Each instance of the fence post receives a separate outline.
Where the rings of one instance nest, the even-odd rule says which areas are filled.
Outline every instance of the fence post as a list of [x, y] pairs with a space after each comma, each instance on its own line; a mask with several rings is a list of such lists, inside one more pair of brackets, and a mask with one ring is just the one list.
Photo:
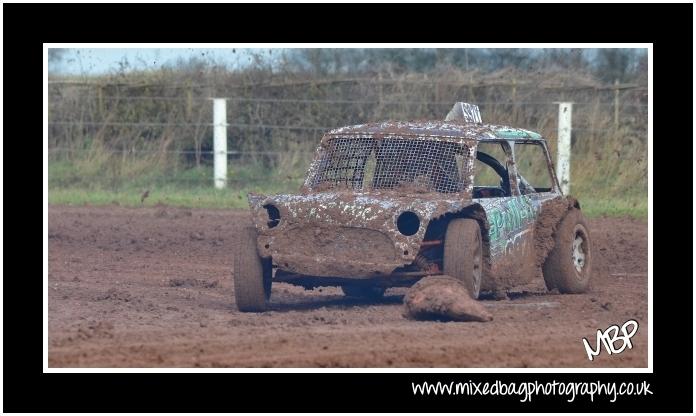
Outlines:
[[518, 111], [517, 100], [517, 85], [516, 78], [512, 77], [512, 89], [511, 93], [512, 109], [513, 109], [512, 113], [512, 117], [513, 121], [517, 124], [517, 115]]
[[570, 190], [570, 169], [571, 147], [572, 113], [572, 102], [559, 102], [558, 129], [558, 157], [556, 170], [562, 191], [567, 196]]
[[222, 189], [226, 187], [227, 183], [227, 129], [226, 102], [226, 98], [213, 98], [214, 150], [214, 184], [216, 189]]
[[614, 128], [618, 130], [619, 124], [619, 96], [620, 92], [619, 87], [619, 80], [615, 78], [614, 87]]
[[97, 91], [98, 93], [98, 111], [100, 116], [103, 116], [104, 114], [103, 92], [103, 86], [100, 84]]
[[474, 82], [473, 78], [473, 74], [471, 74], [469, 75], [469, 79], [468, 92], [469, 96], [468, 98], [470, 103], [471, 103], [475, 102], [473, 88], [473, 82]]
[[186, 115], [187, 119], [190, 119], [192, 111], [192, 89], [190, 86], [187, 88], [186, 99]]

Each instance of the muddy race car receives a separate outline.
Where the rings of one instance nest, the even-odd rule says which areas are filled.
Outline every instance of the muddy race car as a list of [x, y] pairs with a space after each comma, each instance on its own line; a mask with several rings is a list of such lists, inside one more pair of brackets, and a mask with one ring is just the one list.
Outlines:
[[410, 286], [425, 276], [446, 274], [461, 280], [474, 300], [484, 293], [497, 295], [534, 286], [572, 294], [589, 290], [592, 262], [590, 234], [577, 201], [562, 194], [552, 165], [546, 141], [538, 134], [527, 130], [483, 123], [477, 106], [458, 102], [443, 121], [385, 122], [343, 127], [329, 131], [322, 139], [299, 193], [268, 196], [250, 193], [248, 197], [254, 225], [244, 229], [235, 254], [233, 277], [237, 307], [242, 311], [265, 311], [273, 282], [286, 282], [309, 288], [339, 285], [348, 297], [380, 298], [388, 287]]

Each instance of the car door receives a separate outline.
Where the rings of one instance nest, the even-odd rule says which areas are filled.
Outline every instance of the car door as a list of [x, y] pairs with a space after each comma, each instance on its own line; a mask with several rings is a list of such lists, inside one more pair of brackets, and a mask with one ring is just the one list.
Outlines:
[[480, 204], [486, 213], [489, 225], [487, 239], [489, 267], [482, 283], [482, 290], [496, 290], [514, 287], [529, 281], [530, 270], [526, 267], [533, 251], [533, 239], [530, 235], [533, 229], [535, 214], [533, 201], [530, 197], [521, 194], [517, 185], [513, 154], [514, 143], [503, 140], [499, 141], [483, 141], [478, 144], [474, 176], [474, 201]]
[[490, 227], [492, 269], [498, 280], [501, 287], [510, 288], [531, 285], [534, 289], [543, 284], [542, 279], [536, 279], [538, 272], [535, 253], [535, 225], [543, 203], [559, 196], [557, 184], [550, 168], [550, 161], [547, 150], [543, 142], [539, 140], [521, 140], [509, 142], [514, 162], [509, 169], [512, 197], [491, 208], [488, 215]]

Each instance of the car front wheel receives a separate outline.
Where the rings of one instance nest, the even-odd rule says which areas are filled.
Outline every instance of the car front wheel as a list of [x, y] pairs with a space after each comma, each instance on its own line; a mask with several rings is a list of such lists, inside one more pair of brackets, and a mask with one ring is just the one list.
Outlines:
[[448, 225], [445, 237], [443, 264], [444, 273], [461, 281], [466, 287], [473, 300], [479, 298], [483, 269], [483, 247], [480, 228], [478, 222], [473, 219], [453, 219]]
[[543, 275], [548, 289], [556, 288], [562, 293], [583, 293], [589, 291], [592, 266], [592, 247], [587, 225], [581, 211], [577, 209], [571, 209], [559, 224], [554, 234], [554, 247], [548, 255], [542, 267]]
[[260, 312], [267, 309], [267, 302], [270, 297], [272, 277], [271, 257], [263, 258], [258, 255], [257, 246], [257, 235], [255, 227], [245, 227], [241, 233], [234, 259], [234, 284], [235, 298], [238, 309], [243, 312]]

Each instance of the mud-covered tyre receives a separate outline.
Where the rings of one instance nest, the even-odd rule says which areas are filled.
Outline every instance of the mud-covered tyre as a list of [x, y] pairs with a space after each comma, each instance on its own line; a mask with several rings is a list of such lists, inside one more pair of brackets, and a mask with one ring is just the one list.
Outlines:
[[556, 288], [562, 293], [583, 293], [589, 291], [592, 268], [592, 246], [587, 224], [581, 211], [577, 209], [571, 209], [559, 223], [553, 236], [554, 240], [554, 247], [548, 255], [542, 267], [544, 279], [549, 290]]
[[343, 292], [346, 296], [364, 299], [371, 299], [373, 300], [380, 299], [383, 297], [386, 290], [385, 288], [370, 286], [342, 286], [341, 288]]
[[445, 237], [443, 263], [443, 270], [445, 274], [458, 279], [466, 286], [472, 298], [477, 300], [480, 292], [483, 269], [483, 246], [480, 228], [478, 222], [473, 219], [454, 219], [448, 225]]
[[270, 258], [262, 258], [258, 255], [257, 246], [257, 235], [255, 227], [245, 227], [240, 234], [240, 238], [234, 258], [234, 282], [235, 298], [238, 309], [243, 312], [260, 312], [267, 309], [267, 302], [270, 297], [271, 289], [271, 277], [272, 271]]

